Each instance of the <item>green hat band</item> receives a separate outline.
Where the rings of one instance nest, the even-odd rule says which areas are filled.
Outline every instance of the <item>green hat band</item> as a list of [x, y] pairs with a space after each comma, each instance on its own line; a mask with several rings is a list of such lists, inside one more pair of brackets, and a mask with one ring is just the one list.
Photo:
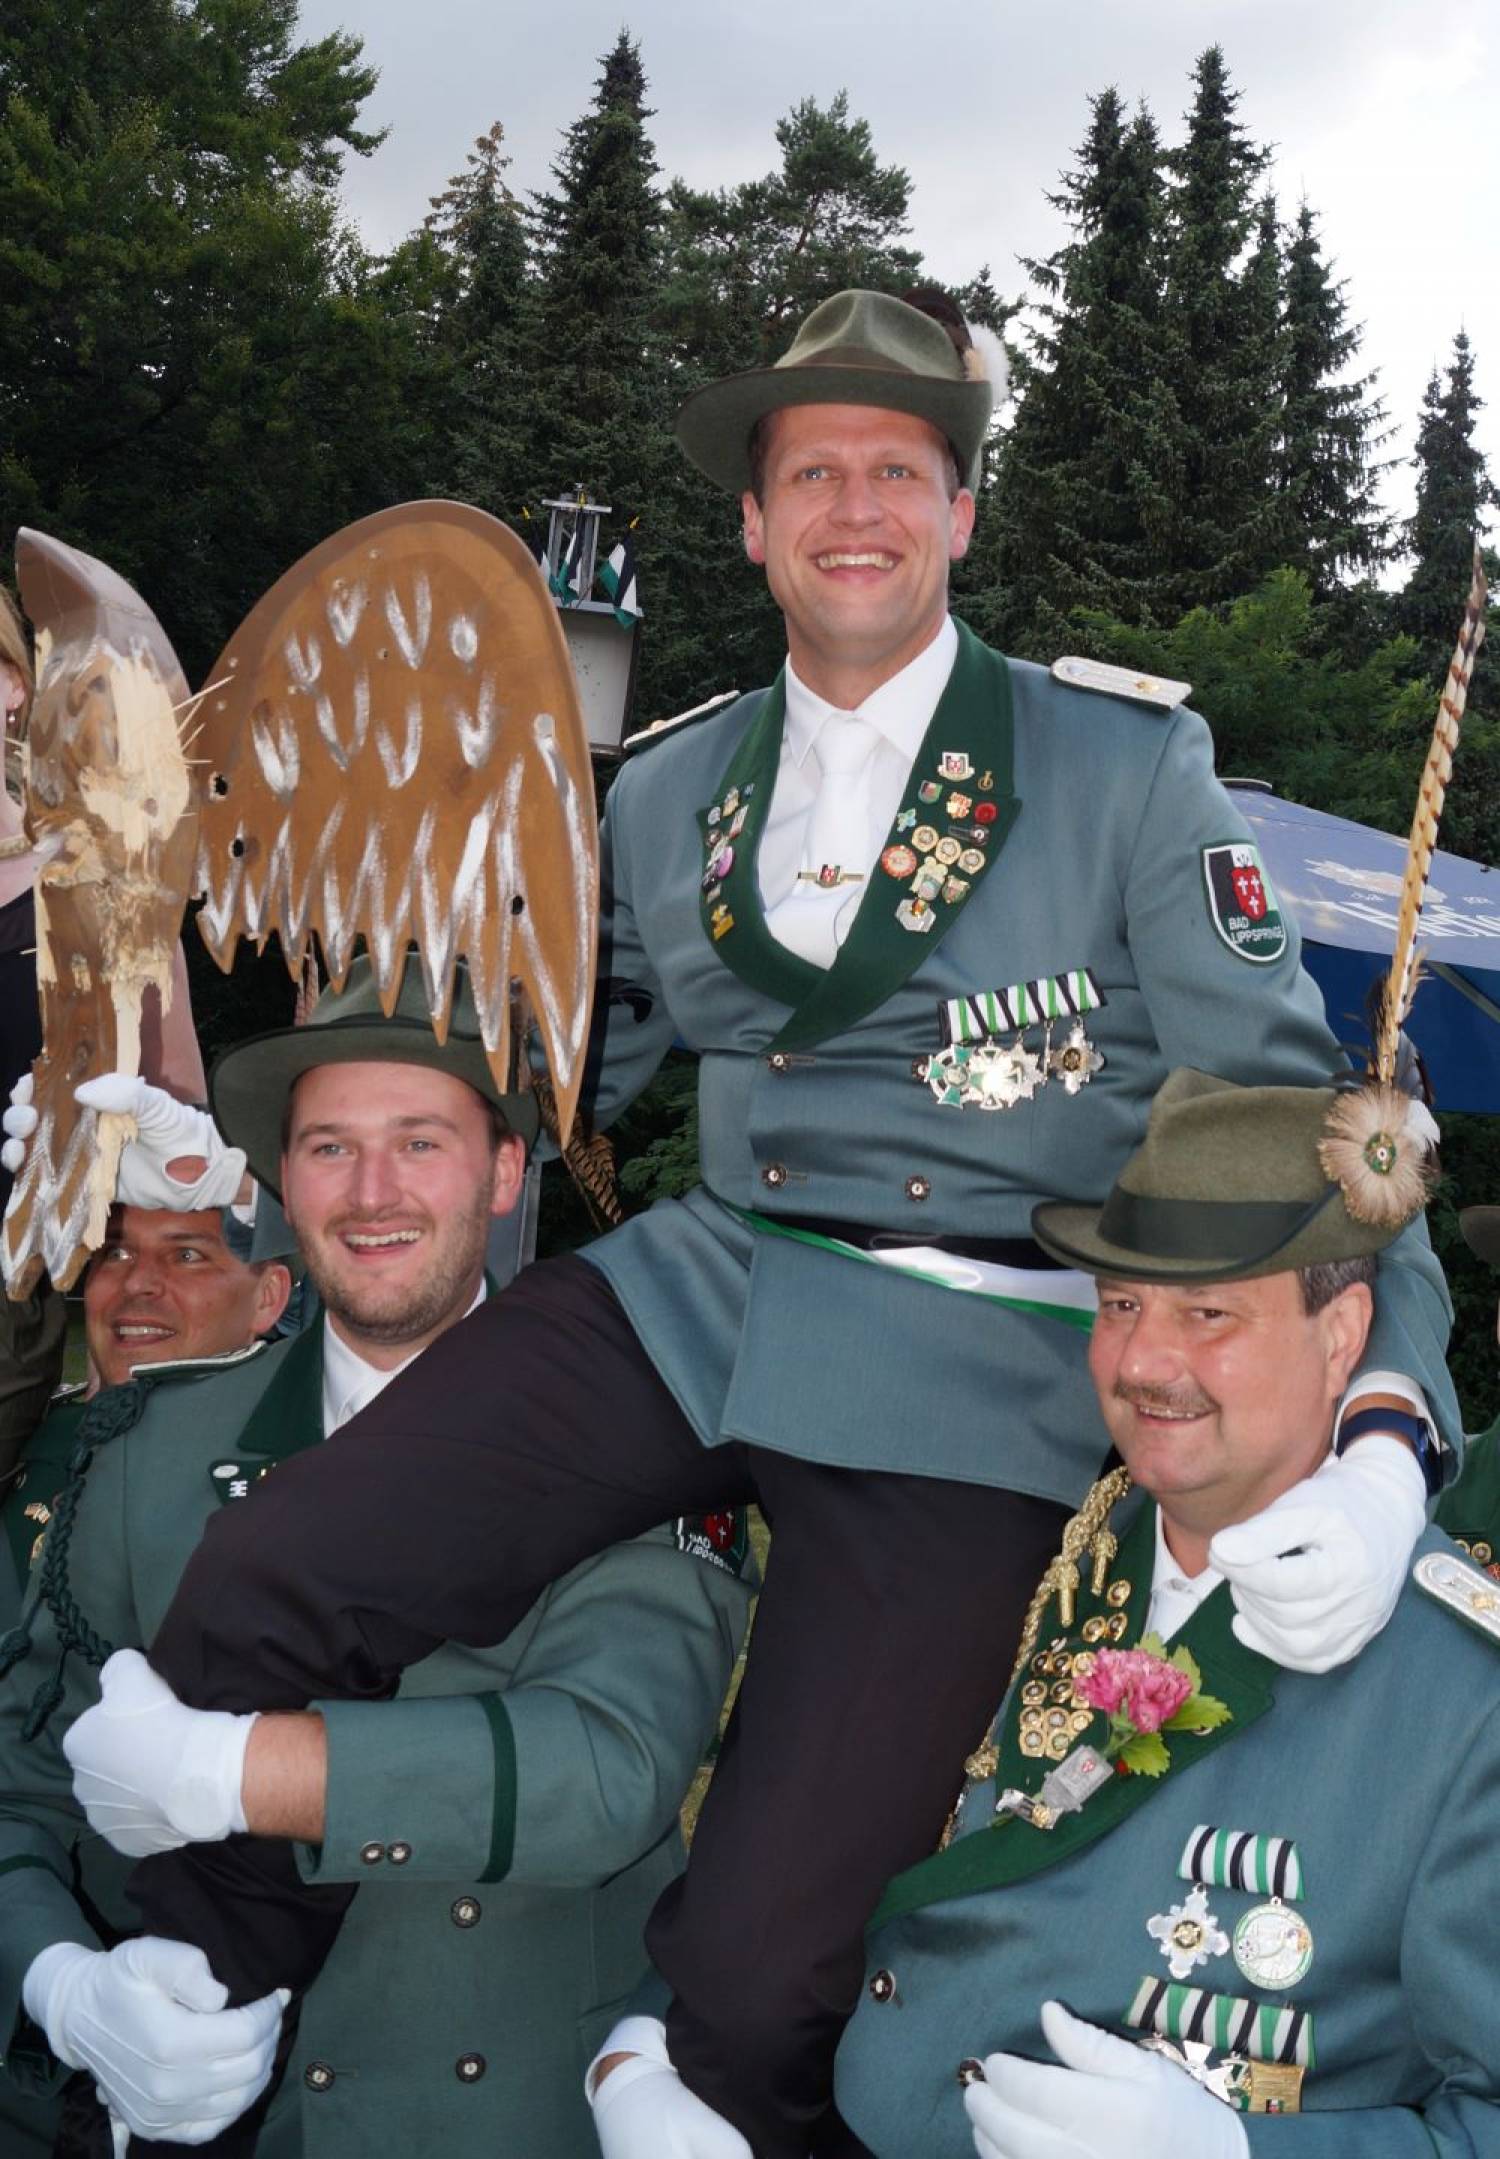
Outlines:
[[1111, 1246], [1165, 1260], [1217, 1261], [1229, 1254], [1275, 1252], [1313, 1220], [1338, 1190], [1332, 1184], [1312, 1202], [1199, 1201], [1141, 1196], [1116, 1185], [1100, 1214], [1097, 1235]]

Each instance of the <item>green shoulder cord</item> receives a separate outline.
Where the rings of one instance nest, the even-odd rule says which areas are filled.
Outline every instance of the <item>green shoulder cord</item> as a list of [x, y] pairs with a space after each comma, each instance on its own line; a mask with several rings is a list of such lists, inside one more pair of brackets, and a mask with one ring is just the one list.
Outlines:
[[114, 1648], [88, 1625], [68, 1585], [68, 1550], [89, 1467], [97, 1450], [133, 1427], [141, 1417], [147, 1392], [140, 1380], [134, 1379], [101, 1392], [87, 1405], [67, 1468], [67, 1479], [56, 1500], [43, 1547], [38, 1595], [18, 1624], [0, 1640], [0, 1680], [9, 1674], [32, 1649], [31, 1619], [43, 1604], [53, 1613], [61, 1650], [53, 1676], [38, 1686], [22, 1729], [23, 1740], [37, 1739], [64, 1698], [64, 1671], [69, 1654], [77, 1652], [91, 1666], [103, 1666]]

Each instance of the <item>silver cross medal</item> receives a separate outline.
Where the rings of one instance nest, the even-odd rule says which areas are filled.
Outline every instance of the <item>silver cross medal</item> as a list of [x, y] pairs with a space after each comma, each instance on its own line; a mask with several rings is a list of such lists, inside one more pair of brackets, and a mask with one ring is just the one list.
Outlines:
[[1039, 1829], [1050, 1830], [1061, 1816], [1080, 1811], [1088, 1799], [1111, 1780], [1114, 1773], [1110, 1765], [1093, 1747], [1077, 1747], [1045, 1777], [1039, 1794], [1032, 1795], [1010, 1787], [1002, 1792], [996, 1802], [996, 1815], [1016, 1817]]
[[1210, 2044], [1190, 2041], [1174, 2041], [1158, 2034], [1150, 2034], [1138, 2042], [1144, 2050], [1159, 2053], [1171, 2060], [1197, 2083], [1214, 2096], [1232, 2107], [1241, 2108], [1241, 2095], [1246, 2087], [1248, 2064], [1241, 2056], [1229, 2055], [1216, 2066], [1210, 2067], [1210, 2059], [1215, 2050]]

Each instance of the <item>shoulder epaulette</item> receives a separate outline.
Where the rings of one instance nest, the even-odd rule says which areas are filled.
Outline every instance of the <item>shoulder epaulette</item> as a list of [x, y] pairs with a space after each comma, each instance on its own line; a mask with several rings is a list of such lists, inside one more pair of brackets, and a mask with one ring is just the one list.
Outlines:
[[1500, 1644], [1500, 1582], [1455, 1552], [1435, 1551], [1423, 1554], [1413, 1566], [1413, 1579], [1417, 1587], [1465, 1623]]
[[741, 694], [733, 688], [675, 716], [659, 720], [625, 738], [621, 746], [621, 758], [632, 756], [690, 724], [726, 706]]
[[1190, 693], [1191, 683], [1163, 678], [1079, 656], [1057, 658], [1050, 669], [1053, 678], [1070, 686], [1103, 692], [1170, 710], [1181, 704]]

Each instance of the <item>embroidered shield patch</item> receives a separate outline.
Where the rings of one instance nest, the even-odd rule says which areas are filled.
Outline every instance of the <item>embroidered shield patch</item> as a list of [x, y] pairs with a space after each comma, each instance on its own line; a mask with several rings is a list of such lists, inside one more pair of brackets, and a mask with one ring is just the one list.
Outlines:
[[748, 1514], [744, 1508], [726, 1508], [708, 1513], [680, 1517], [675, 1526], [679, 1549], [737, 1576], [745, 1575], [750, 1550]]
[[1288, 945], [1284, 920], [1254, 844], [1245, 840], [1217, 844], [1203, 849], [1203, 866], [1211, 919], [1216, 933], [1231, 950], [1250, 962], [1264, 964], [1280, 959]]

